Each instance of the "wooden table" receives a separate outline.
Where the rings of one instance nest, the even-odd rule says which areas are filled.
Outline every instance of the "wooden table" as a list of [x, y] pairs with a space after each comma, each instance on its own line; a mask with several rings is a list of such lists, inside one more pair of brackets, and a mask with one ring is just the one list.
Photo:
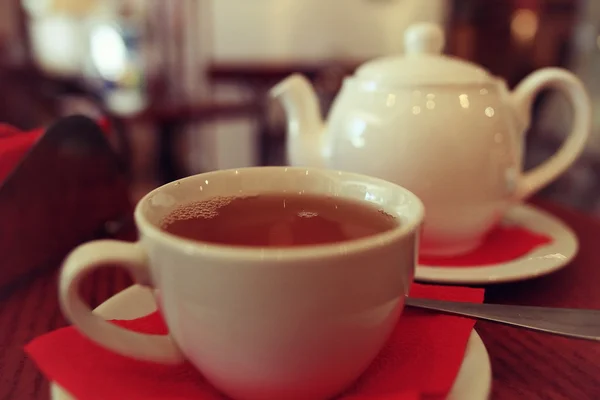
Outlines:
[[[600, 399], [600, 344], [566, 339], [543, 334], [514, 329], [480, 321], [476, 327], [490, 354], [494, 378], [492, 399], [563, 399], [567, 400]], [[489, 287], [486, 291], [486, 302], [493, 303], [516, 304], [541, 306], [600, 309], [600, 221], [586, 215], [544, 202], [543, 207], [568, 223], [577, 234], [580, 242], [580, 250], [574, 261], [566, 268], [551, 275], [530, 281]]]
[[[494, 380], [493, 399], [508, 400], [530, 399], [575, 400], [600, 399], [600, 344], [566, 339], [485, 323], [478, 323], [476, 328], [479, 332], [491, 357]], [[27, 283], [7, 293], [0, 293], [0, 384], [0, 400], [48, 400], [48, 384], [31, 361], [25, 358], [22, 349], [23, 345], [38, 335], [66, 325], [57, 304], [56, 271], [35, 276]], [[581, 246], [580, 253], [570, 266], [552, 275], [531, 281], [490, 287], [487, 291], [486, 301], [490, 302], [547, 306], [600, 308], [600, 245], [600, 222], [580, 213], [553, 205], [542, 205], [568, 223], [578, 234]], [[85, 283], [83, 292], [94, 307], [112, 295], [130, 284], [129, 278], [113, 270], [100, 271]]]

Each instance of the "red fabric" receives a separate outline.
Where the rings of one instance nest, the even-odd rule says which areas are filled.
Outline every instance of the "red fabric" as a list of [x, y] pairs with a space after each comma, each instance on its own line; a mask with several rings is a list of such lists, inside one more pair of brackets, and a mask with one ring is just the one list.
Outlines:
[[[73, 328], [64, 328], [36, 339], [26, 347], [26, 351], [46, 376], [60, 385], [80, 400], [123, 399], [133, 400], [170, 399], [220, 400], [225, 398], [209, 385], [197, 371], [189, 365], [167, 366], [133, 360], [115, 354], [96, 345], [85, 338]], [[463, 358], [466, 345], [474, 324], [472, 320], [406, 309], [388, 344], [367, 372], [339, 399], [348, 400], [391, 400], [444, 399], [452, 386]], [[471, 302], [483, 302], [483, 290], [457, 287], [439, 287], [414, 284], [411, 292], [412, 296]], [[161, 315], [157, 312], [142, 318], [131, 321], [115, 321], [114, 323], [140, 332], [165, 334], [167, 330]]]
[[36, 130], [28, 132], [22, 132], [15, 128], [7, 125], [0, 125], [0, 183], [4, 180], [16, 166], [43, 132], [43, 130]]
[[550, 237], [540, 233], [533, 232], [524, 227], [514, 226], [501, 226], [494, 229], [486, 238], [482, 245], [472, 252], [464, 255], [449, 257], [430, 257], [420, 256], [419, 261], [420, 265], [435, 266], [449, 266], [472, 267], [483, 266], [508, 262], [524, 256], [539, 247], [552, 242]]
[[[0, 124], [0, 183], [5, 179], [18, 164], [20, 160], [24, 157], [31, 147], [45, 131], [41, 128], [27, 132], [23, 132], [16, 128], [5, 124]], [[97, 122], [108, 137], [111, 129], [108, 119], [102, 119]]]
[[96, 121], [98, 125], [108, 138], [110, 138], [112, 133], [112, 125], [109, 119], [107, 118], [102, 118]]

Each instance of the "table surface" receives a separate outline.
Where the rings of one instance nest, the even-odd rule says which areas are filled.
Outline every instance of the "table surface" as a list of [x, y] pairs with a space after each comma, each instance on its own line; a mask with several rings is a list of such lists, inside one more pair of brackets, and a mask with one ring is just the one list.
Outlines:
[[[508, 400], [521, 399], [564, 399], [575, 400], [600, 399], [600, 343], [571, 340], [483, 322], [479, 322], [476, 327], [490, 354], [494, 378], [492, 399]], [[48, 383], [37, 370], [33, 362], [25, 357], [22, 348], [28, 341], [41, 334], [66, 325], [57, 304], [56, 271], [39, 275], [0, 299], [0, 388], [0, 400], [48, 400]], [[578, 235], [581, 247], [578, 256], [568, 267], [551, 275], [534, 280], [488, 287], [486, 291], [486, 302], [494, 303], [600, 309], [600, 250], [597, 246], [600, 235], [600, 221], [583, 214], [551, 204], [544, 204], [543, 207], [567, 222]], [[130, 278], [112, 268], [98, 272], [85, 282], [82, 292], [94, 307], [131, 284]]]

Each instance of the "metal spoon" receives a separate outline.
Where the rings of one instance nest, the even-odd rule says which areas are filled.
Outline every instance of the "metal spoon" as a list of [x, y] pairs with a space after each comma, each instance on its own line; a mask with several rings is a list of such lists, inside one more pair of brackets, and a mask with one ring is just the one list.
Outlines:
[[503, 324], [567, 337], [595, 341], [600, 341], [600, 310], [555, 308], [489, 304], [482, 304], [455, 302], [425, 299], [407, 298], [406, 305], [435, 311]]

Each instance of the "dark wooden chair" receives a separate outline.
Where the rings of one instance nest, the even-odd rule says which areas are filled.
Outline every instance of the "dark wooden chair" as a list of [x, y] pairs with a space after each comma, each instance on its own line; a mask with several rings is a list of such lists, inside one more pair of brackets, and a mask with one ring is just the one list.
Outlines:
[[45, 270], [57, 267], [66, 253], [82, 242], [101, 237], [121, 236], [126, 231], [133, 234], [132, 212], [127, 181], [117, 157], [104, 134], [94, 121], [85, 117], [76, 116], [62, 119], [47, 130], [0, 185], [0, 262], [0, 295], [15, 288], [20, 282], [25, 281]]
[[245, 62], [231, 63], [214, 63], [209, 66], [207, 74], [212, 85], [232, 84], [245, 89], [252, 94], [253, 101], [257, 106], [256, 111], [256, 117], [259, 122], [259, 141], [260, 165], [279, 165], [285, 162], [283, 151], [285, 144], [285, 126], [273, 124], [269, 119], [271, 103], [267, 93], [271, 87], [286, 77], [294, 73], [301, 73], [312, 81], [319, 97], [324, 115], [329, 109], [340, 88], [344, 77], [352, 73], [362, 61], [356, 60], [326, 60], [322, 62], [310, 62], [306, 63], [296, 62], [264, 63]]

